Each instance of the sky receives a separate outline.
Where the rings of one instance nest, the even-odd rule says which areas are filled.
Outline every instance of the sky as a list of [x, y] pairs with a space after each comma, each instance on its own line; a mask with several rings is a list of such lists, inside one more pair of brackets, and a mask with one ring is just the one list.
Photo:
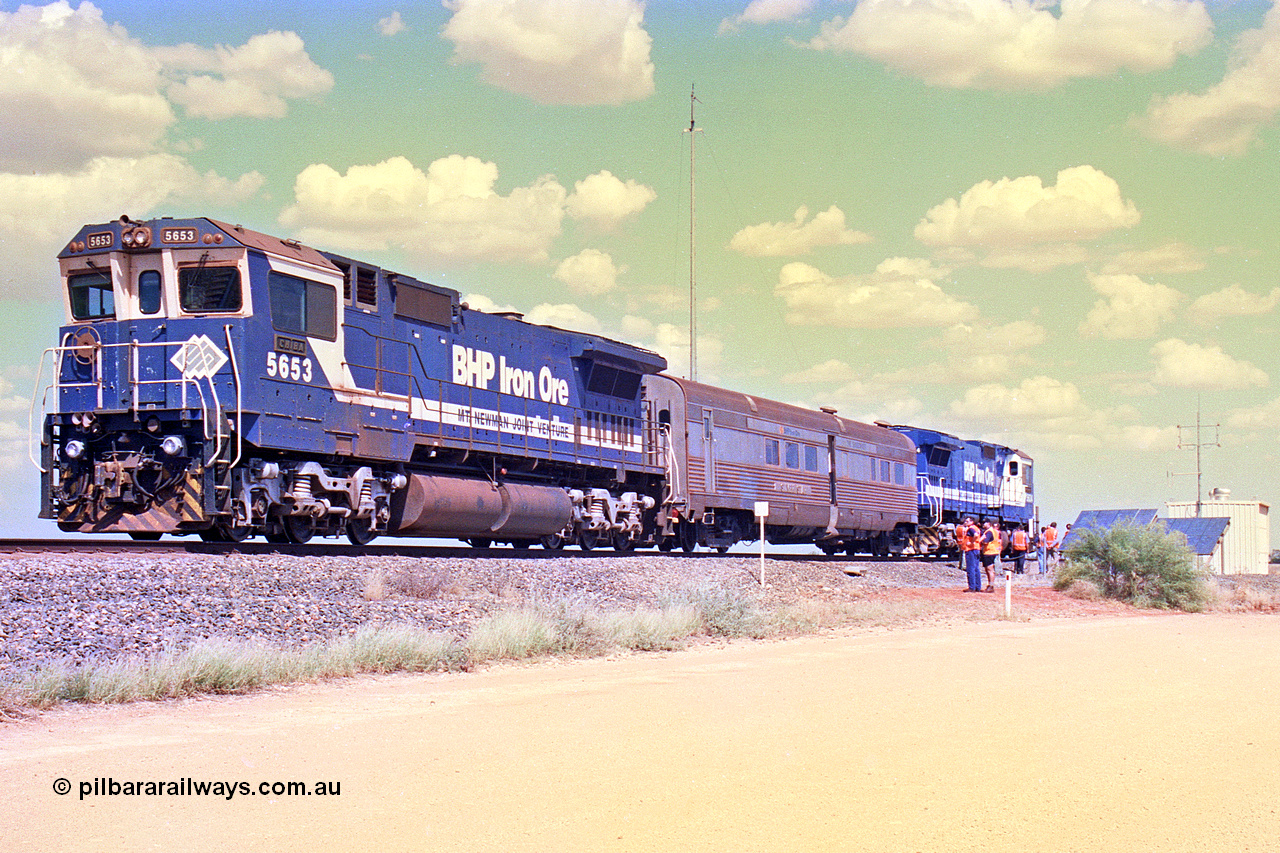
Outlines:
[[690, 282], [696, 300], [696, 379], [808, 407], [835, 406], [844, 417], [919, 425], [1017, 447], [1034, 458], [1043, 521], [1071, 522], [1081, 509], [1149, 507], [1196, 499], [1196, 445], [1200, 443], [1204, 490], [1227, 486], [1235, 498], [1279, 502], [1280, 373], [1277, 356], [1280, 183], [1280, 9], [1267, 2], [1160, 0], [761, 0], [689, 4], [680, 0], [450, 0], [441, 5], [287, 0], [272, 3], [103, 0], [0, 7], [0, 536], [54, 535], [52, 522], [38, 521], [38, 473], [28, 457], [28, 419], [42, 353], [63, 321], [55, 256], [82, 225], [119, 218], [210, 216], [367, 260], [460, 291], [472, 307], [520, 310], [528, 320], [599, 333], [658, 350], [679, 376], [690, 374]]

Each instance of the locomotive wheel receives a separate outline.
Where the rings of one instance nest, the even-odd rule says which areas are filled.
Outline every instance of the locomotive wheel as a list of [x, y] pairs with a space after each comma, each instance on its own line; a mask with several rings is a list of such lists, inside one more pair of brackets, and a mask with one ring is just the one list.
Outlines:
[[681, 549], [687, 553], [693, 553], [697, 548], [696, 525], [692, 522], [683, 522], [679, 525], [678, 534]]
[[161, 532], [134, 531], [127, 534], [135, 541], [156, 541], [160, 540], [162, 536]]
[[377, 532], [373, 530], [371, 522], [367, 519], [350, 519], [345, 526], [345, 532], [348, 539], [353, 545], [360, 546], [366, 545], [378, 536]]
[[628, 552], [634, 550], [635, 543], [628, 533], [621, 531], [614, 532], [612, 544], [614, 550], [620, 552]]
[[307, 514], [298, 516], [286, 516], [282, 518], [282, 524], [287, 541], [294, 544], [307, 544], [315, 533], [315, 519]]
[[668, 537], [662, 539], [658, 544], [658, 550], [663, 553], [669, 553], [675, 546], [674, 538]]
[[252, 527], [246, 525], [241, 526], [223, 522], [217, 524], [217, 530], [224, 539], [224, 541], [235, 543], [243, 542], [253, 537], [254, 531]]
[[477, 537], [466, 540], [471, 547], [478, 550], [486, 550], [490, 548], [492, 544], [492, 540], [487, 538]]
[[579, 547], [584, 551], [589, 551], [594, 549], [598, 543], [599, 539], [599, 535], [597, 531], [593, 530], [584, 530], [579, 533], [578, 540]]
[[563, 549], [565, 545], [565, 540], [563, 536], [559, 534], [544, 535], [540, 539], [540, 543], [544, 549], [552, 551], [558, 551]]

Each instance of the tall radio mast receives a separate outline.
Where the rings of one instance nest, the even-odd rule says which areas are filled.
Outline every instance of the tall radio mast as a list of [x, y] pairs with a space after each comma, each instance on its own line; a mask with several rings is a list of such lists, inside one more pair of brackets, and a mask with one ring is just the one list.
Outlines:
[[696, 247], [695, 242], [695, 144], [696, 132], [694, 111], [697, 101], [694, 88], [691, 84], [689, 128], [685, 131], [690, 135], [690, 219], [689, 254], [690, 261], [689, 302], [689, 356], [688, 379], [696, 381], [697, 375], [696, 281], [695, 272]]

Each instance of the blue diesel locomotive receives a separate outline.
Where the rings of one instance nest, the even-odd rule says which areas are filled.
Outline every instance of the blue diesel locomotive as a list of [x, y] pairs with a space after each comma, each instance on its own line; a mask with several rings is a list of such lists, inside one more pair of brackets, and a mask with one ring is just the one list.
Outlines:
[[341, 534], [360, 545], [379, 535], [461, 538], [480, 548], [499, 541], [528, 546], [724, 548], [759, 536], [757, 513], [767, 503], [764, 536], [773, 543], [814, 543], [827, 552], [937, 551], [938, 532], [964, 512], [987, 517], [1016, 479], [1023, 513], [1031, 506], [1030, 460], [1010, 450], [921, 430], [870, 425], [665, 375], [666, 360], [648, 350], [594, 335], [525, 323], [519, 315], [471, 311], [457, 292], [356, 260], [210, 219], [121, 220], [82, 228], [58, 256], [68, 320], [42, 362], [32, 414], [40, 412], [41, 515], [71, 533], [126, 533], [143, 540], [172, 534], [235, 542], [257, 535], [285, 543]]
[[602, 536], [621, 545], [636, 542], [664, 470], [643, 437], [640, 378], [666, 367], [660, 355], [600, 337], [522, 323], [518, 317], [469, 311], [456, 292], [337, 255], [208, 219], [134, 221], [126, 218], [83, 228], [58, 256], [70, 320], [47, 357], [56, 376], [36, 403], [43, 411], [41, 517], [53, 518], [64, 531], [123, 532], [145, 539], [176, 532], [237, 541], [259, 533], [275, 541], [305, 542], [316, 534], [344, 533], [356, 544], [386, 533], [561, 544], [567, 537], [588, 545]]
[[954, 525], [966, 517], [999, 522], [1002, 527], [1025, 526], [1030, 532], [1036, 517], [1034, 498], [1033, 460], [1021, 451], [984, 441], [967, 439], [925, 428], [897, 425], [891, 427], [909, 438], [917, 448], [916, 475], [918, 498], [918, 525], [915, 537], [907, 544], [907, 552], [922, 554], [954, 551]]

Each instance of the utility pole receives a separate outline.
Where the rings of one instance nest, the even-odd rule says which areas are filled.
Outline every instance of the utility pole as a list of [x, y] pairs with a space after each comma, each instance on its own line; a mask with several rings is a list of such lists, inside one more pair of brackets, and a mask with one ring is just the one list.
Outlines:
[[1213, 442], [1203, 441], [1202, 430], [1207, 429], [1209, 425], [1202, 426], [1200, 401], [1198, 396], [1194, 442], [1184, 438], [1184, 430], [1192, 430], [1191, 426], [1178, 425], [1179, 435], [1178, 450], [1194, 449], [1196, 454], [1196, 472], [1197, 484], [1196, 507], [1196, 518], [1202, 517], [1202, 477], [1201, 454], [1202, 449], [1208, 447], [1220, 447], [1219, 438], [1220, 424], [1211, 425], [1214, 430]]
[[694, 88], [691, 84], [689, 128], [685, 131], [690, 135], [690, 226], [689, 249], [690, 266], [689, 283], [689, 356], [688, 379], [696, 381], [697, 376], [696, 307], [696, 287], [695, 264], [696, 253], [695, 234], [695, 145], [696, 133], [700, 132], [695, 126], [694, 108], [697, 101]]

